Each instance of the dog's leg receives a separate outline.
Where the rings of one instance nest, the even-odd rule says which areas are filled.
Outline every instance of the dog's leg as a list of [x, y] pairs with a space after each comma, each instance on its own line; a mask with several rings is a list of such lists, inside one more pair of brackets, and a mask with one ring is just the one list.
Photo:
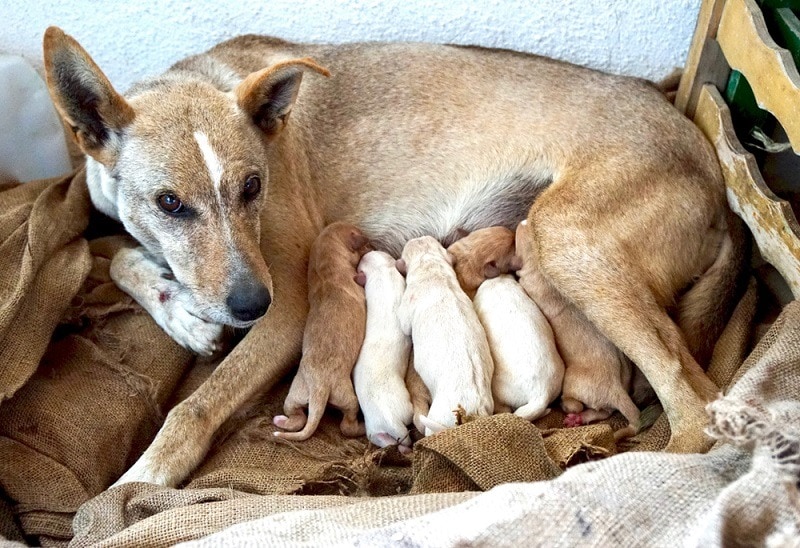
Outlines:
[[271, 270], [276, 297], [267, 315], [257, 322], [249, 333], [196, 391], [170, 411], [162, 427], [149, 447], [133, 466], [114, 485], [136, 481], [148, 482], [168, 486], [176, 486], [190, 474], [204, 457], [219, 426], [256, 393], [270, 387], [286, 374], [299, 357], [308, 307], [306, 280], [308, 242], [293, 242], [284, 237], [281, 241], [283, 246], [294, 252], [274, 253], [275, 263]]
[[[670, 230], [660, 230], [640, 222], [634, 223], [615, 213], [626, 206], [634, 214], [638, 202], [627, 204], [614, 195], [615, 203], [603, 203], [601, 185], [608, 184], [608, 180], [571, 178], [557, 182], [534, 203], [528, 221], [534, 235], [530, 247], [537, 257], [542, 270], [555, 289], [571, 302], [615, 345], [639, 367], [653, 386], [666, 412], [672, 431], [667, 450], [675, 452], [701, 452], [709, 449], [712, 441], [702, 432], [708, 421], [704, 408], [707, 403], [715, 398], [718, 390], [692, 357], [677, 326], [659, 303], [654, 288], [662, 271], [674, 270], [675, 253], [656, 254], [658, 250], [690, 245], [702, 240], [706, 227], [682, 223], [680, 218], [670, 219]], [[680, 204], [685, 195], [666, 195], [672, 189], [665, 189], [659, 199]], [[630, 247], [632, 239], [643, 243], [638, 255], [631, 255]], [[579, 207], [574, 197], [587, 192], [593, 201], [582, 200]], [[653, 216], [645, 220], [655, 223], [664, 221]]]
[[183, 347], [202, 355], [211, 355], [217, 348], [217, 344], [222, 334], [222, 325], [205, 321], [200, 316], [202, 312], [194, 300], [190, 292], [172, 277], [169, 270], [155, 263], [146, 253], [142, 247], [137, 248], [124, 248], [118, 251], [114, 257], [110, 269], [110, 274], [115, 283], [138, 302], [170, 337]]

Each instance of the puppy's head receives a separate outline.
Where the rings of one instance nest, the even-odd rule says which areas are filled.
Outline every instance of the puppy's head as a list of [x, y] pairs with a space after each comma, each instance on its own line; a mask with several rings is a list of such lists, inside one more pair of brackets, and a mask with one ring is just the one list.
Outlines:
[[453, 256], [434, 238], [430, 236], [424, 236], [409, 240], [405, 245], [401, 255], [401, 259], [397, 261], [397, 268], [403, 274], [407, 273], [408, 265], [415, 263], [423, 263], [430, 260], [440, 260], [442, 259], [452, 266], [453, 262]]
[[283, 129], [297, 95], [304, 69], [328, 73], [308, 59], [283, 62], [240, 79], [229, 73], [226, 81], [213, 84], [198, 78], [161, 77], [135, 89], [128, 99], [117, 93], [91, 58], [75, 40], [53, 26], [44, 35], [44, 56], [48, 87], [55, 104], [87, 158], [87, 178], [93, 202], [99, 210], [121, 221], [127, 230], [151, 253], [155, 260], [170, 267], [176, 279], [192, 291], [207, 320], [240, 327], [249, 326], [266, 312], [271, 302], [272, 281], [260, 250], [261, 216], [269, 178], [265, 145]]
[[311, 251], [311, 260], [318, 264], [344, 261], [354, 268], [357, 268], [364, 254], [371, 250], [370, 242], [360, 229], [353, 225], [345, 222], [336, 222], [327, 226], [316, 239]]
[[505, 227], [495, 226], [474, 231], [450, 245], [447, 250], [454, 256], [454, 267], [459, 283], [464, 291], [468, 293], [474, 292], [485, 279], [494, 277], [519, 269], [519, 258], [515, 256], [515, 248], [514, 233]]

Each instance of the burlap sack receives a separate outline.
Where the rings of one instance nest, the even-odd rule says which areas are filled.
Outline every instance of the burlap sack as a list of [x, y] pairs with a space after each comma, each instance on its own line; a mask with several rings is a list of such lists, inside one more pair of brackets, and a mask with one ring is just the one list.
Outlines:
[[27, 536], [43, 542], [72, 538], [72, 516], [81, 504], [102, 491], [128, 467], [156, 433], [163, 415], [163, 408], [192, 357], [175, 344], [132, 300], [116, 288], [108, 276], [109, 259], [120, 245], [131, 245], [125, 236], [98, 237], [89, 242], [81, 236], [89, 221], [89, 199], [81, 173], [57, 182], [29, 183], [0, 193], [0, 249], [4, 254], [0, 291], [0, 393], [11, 398], [0, 405], [0, 489], [15, 503], [14, 510]]

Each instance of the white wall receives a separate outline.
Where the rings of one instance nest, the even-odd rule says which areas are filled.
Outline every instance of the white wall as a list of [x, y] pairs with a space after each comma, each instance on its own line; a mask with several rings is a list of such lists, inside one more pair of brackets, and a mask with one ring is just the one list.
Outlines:
[[199, 52], [224, 39], [242, 33], [271, 34], [295, 41], [337, 42], [365, 40], [392, 40], [446, 42], [510, 48], [538, 53], [618, 73], [658, 79], [684, 63], [701, 0], [489, 0], [469, 2], [454, 0], [319, 0], [311, 1], [283, 0], [141, 0], [137, 2], [73, 0], [0, 0], [0, 52], [20, 54], [39, 67], [41, 63], [41, 36], [48, 25], [58, 25], [82, 43], [121, 92], [139, 78], [159, 72], [187, 54]]

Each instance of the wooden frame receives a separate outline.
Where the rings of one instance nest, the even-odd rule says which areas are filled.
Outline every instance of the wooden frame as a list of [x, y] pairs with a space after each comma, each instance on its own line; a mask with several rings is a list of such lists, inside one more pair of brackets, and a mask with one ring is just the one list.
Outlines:
[[718, 90], [724, 86], [731, 68], [741, 72], [750, 84], [759, 107], [769, 111], [783, 126], [796, 153], [800, 152], [800, 76], [790, 53], [776, 44], [769, 35], [762, 13], [754, 0], [704, 0], [702, 6], [686, 68], [676, 99], [676, 106], [696, 122], [716, 148], [725, 180], [730, 207], [746, 222], [764, 259], [774, 266], [788, 284], [795, 299], [800, 299], [800, 228], [789, 204], [776, 196], [766, 185], [753, 156], [744, 150], [736, 137], [729, 110]]

